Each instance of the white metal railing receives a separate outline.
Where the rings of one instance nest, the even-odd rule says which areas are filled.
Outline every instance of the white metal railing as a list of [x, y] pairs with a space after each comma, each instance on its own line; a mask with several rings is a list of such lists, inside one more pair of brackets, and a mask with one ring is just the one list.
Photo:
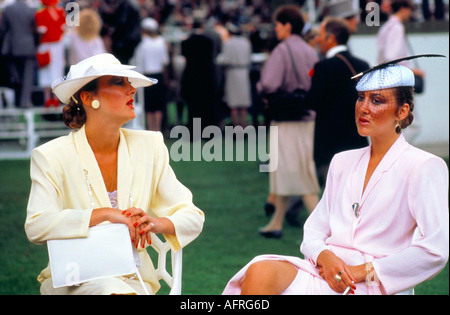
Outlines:
[[[50, 139], [69, 134], [71, 130], [59, 119], [54, 121], [46, 120], [43, 116], [51, 114], [61, 114], [63, 106], [51, 107], [12, 108], [11, 107], [4, 109], [0, 108], [0, 160], [6, 159], [29, 158], [33, 149], [44, 139]], [[135, 105], [136, 118], [128, 123], [125, 127], [133, 129], [143, 129], [144, 123], [143, 106], [141, 102], [137, 102]], [[4, 146], [5, 142], [11, 140], [19, 141], [20, 149], [9, 149], [10, 146]], [[139, 99], [143, 99], [143, 93], [138, 89], [140, 95]]]
[[21, 145], [25, 149], [19, 150], [4, 150], [0, 151], [0, 159], [13, 158], [26, 158], [30, 156], [32, 149], [36, 147], [40, 139], [47, 138], [53, 138], [68, 134], [70, 131], [61, 120], [57, 120], [53, 121], [44, 119], [44, 115], [58, 114], [62, 114], [62, 106], [46, 108], [42, 107], [23, 108], [14, 108], [0, 109], [0, 141], [5, 140], [18, 140]]

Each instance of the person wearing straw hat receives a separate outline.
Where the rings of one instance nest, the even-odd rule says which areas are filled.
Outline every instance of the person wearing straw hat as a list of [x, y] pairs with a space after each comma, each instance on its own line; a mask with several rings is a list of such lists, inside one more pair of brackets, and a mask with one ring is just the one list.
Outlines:
[[363, 294], [391, 294], [410, 293], [415, 286], [437, 275], [447, 265], [449, 249], [448, 169], [443, 159], [409, 145], [402, 134], [402, 130], [412, 122], [414, 105], [413, 98], [414, 75], [410, 69], [396, 64], [377, 67], [364, 73], [357, 85], [358, 97], [355, 108], [355, 121], [360, 135], [371, 137], [371, 146], [343, 152], [336, 154], [331, 163], [325, 190], [319, 203], [304, 225], [304, 235], [301, 250], [305, 258], [271, 255], [257, 256], [232, 278], [225, 289], [223, 294], [340, 294], [344, 293]]
[[[169, 156], [161, 133], [121, 128], [124, 124], [135, 117], [134, 106], [134, 97], [137, 88], [155, 84], [156, 80], [148, 78], [134, 70], [134, 66], [122, 65], [112, 54], [100, 54], [86, 59], [71, 67], [67, 76], [53, 82], [53, 92], [65, 106], [63, 110], [64, 123], [74, 130], [70, 134], [45, 143], [32, 151], [30, 172], [32, 184], [27, 209], [25, 228], [27, 236], [32, 243], [41, 244], [52, 239], [65, 239], [87, 237], [89, 227], [107, 222], [126, 224], [130, 231], [130, 240], [139, 251], [140, 258], [143, 264], [140, 270], [148, 291], [155, 293], [159, 288], [155, 270], [145, 249], [150, 243], [150, 233], [162, 233], [172, 249], [178, 250], [193, 241], [201, 232], [204, 220], [204, 213], [194, 205], [190, 191], [177, 180], [169, 164]], [[71, 287], [52, 288], [51, 271], [47, 266], [38, 277], [42, 294], [131, 294], [142, 293], [142, 287], [137, 279], [125, 278], [106, 278]]]

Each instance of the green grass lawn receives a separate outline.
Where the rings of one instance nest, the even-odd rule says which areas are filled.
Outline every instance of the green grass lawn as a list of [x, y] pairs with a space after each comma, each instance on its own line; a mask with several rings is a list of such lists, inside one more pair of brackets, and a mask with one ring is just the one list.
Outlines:
[[[270, 253], [286, 255], [300, 255], [299, 250], [303, 230], [286, 225], [282, 240], [264, 239], [258, 235], [257, 229], [267, 223], [263, 208], [268, 191], [268, 174], [259, 172], [257, 162], [180, 162], [171, 163], [180, 181], [190, 188], [194, 196], [194, 202], [205, 212], [206, 218], [203, 232], [193, 243], [186, 247], [183, 253], [183, 294], [204, 295], [213, 295], [220, 294], [228, 281], [240, 268], [256, 255]], [[48, 260], [46, 247], [32, 244], [26, 238], [23, 227], [26, 213], [26, 207], [30, 185], [28, 160], [20, 161], [0, 161], [0, 294], [39, 294], [39, 285], [35, 278], [46, 265]], [[437, 277], [416, 287], [415, 294], [449, 294], [449, 269], [448, 264]], [[307, 217], [304, 210], [299, 216], [303, 222]], [[174, 139], [167, 139], [168, 147]], [[168, 289], [163, 289], [161, 293], [166, 293]]]

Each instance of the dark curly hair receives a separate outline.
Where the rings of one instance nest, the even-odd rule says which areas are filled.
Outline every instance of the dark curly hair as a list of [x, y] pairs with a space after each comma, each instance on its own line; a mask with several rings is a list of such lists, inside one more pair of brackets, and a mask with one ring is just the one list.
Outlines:
[[84, 86], [77, 92], [71, 97], [69, 104], [65, 105], [63, 109], [63, 116], [62, 114], [64, 124], [68, 127], [72, 129], [78, 129], [82, 127], [86, 121], [86, 112], [83, 106], [83, 102], [81, 100], [80, 95], [83, 91], [90, 92], [97, 92], [98, 86], [98, 79], [95, 79]]

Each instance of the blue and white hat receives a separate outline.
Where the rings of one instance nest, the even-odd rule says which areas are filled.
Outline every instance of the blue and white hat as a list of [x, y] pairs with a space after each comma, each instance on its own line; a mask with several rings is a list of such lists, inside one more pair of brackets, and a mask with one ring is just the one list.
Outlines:
[[386, 89], [396, 87], [405, 86], [409, 86], [414, 87], [415, 83], [414, 73], [408, 68], [404, 66], [400, 65], [390, 65], [385, 68], [379, 69], [375, 71], [370, 72], [364, 75], [358, 83], [356, 87], [356, 91], [368, 91]]
[[415, 83], [414, 73], [408, 67], [396, 64], [402, 61], [423, 57], [446, 57], [442, 55], [432, 54], [426, 54], [424, 55], [416, 55], [393, 60], [376, 66], [360, 73], [353, 77], [352, 79], [361, 77], [356, 87], [356, 91], [368, 91], [392, 88], [406, 86], [414, 87]]

